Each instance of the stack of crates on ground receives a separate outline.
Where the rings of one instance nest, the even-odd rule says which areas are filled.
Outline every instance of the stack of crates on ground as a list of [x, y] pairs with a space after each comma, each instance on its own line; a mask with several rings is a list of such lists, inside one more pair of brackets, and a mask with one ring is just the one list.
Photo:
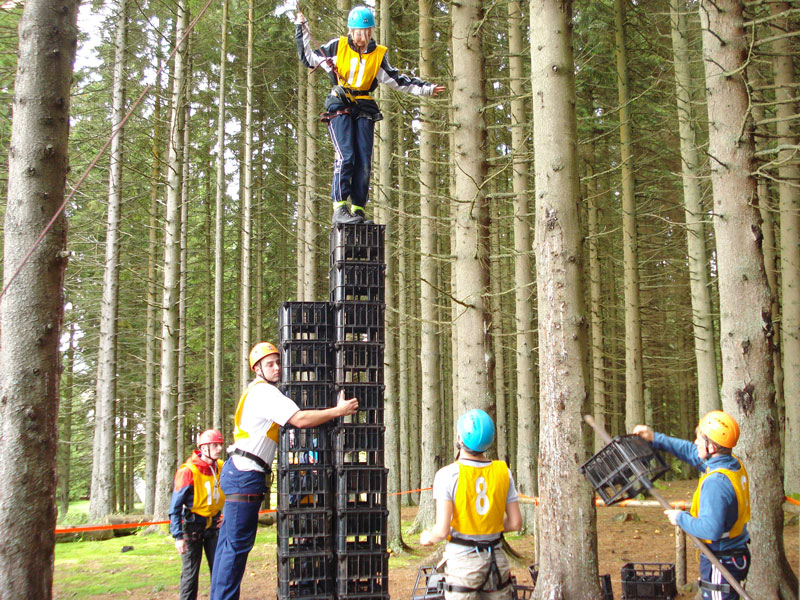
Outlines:
[[[283, 600], [335, 599], [334, 511], [335, 502], [332, 440], [331, 435], [332, 425], [327, 424], [316, 428], [299, 429], [286, 425], [279, 432], [277, 525], [278, 529], [278, 599]], [[282, 391], [302, 409], [326, 408], [332, 405], [334, 368], [333, 355], [333, 306], [327, 302], [287, 302], [282, 305], [279, 315], [279, 338], [282, 362]]]
[[357, 397], [360, 409], [355, 415], [341, 419], [334, 430], [332, 440], [335, 476], [335, 518], [336, 595], [339, 600], [388, 600], [388, 556], [386, 544], [388, 513], [386, 500], [387, 476], [384, 459], [384, 383], [383, 376], [385, 329], [385, 283], [384, 226], [371, 224], [347, 225], [334, 225], [330, 235], [330, 299], [333, 309], [334, 333], [335, 395], [343, 391], [346, 398]]

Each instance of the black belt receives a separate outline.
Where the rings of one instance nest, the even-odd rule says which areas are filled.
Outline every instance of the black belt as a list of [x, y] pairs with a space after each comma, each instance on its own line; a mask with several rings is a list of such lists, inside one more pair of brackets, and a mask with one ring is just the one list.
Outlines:
[[225, 499], [227, 501], [236, 502], [257, 503], [261, 503], [264, 499], [265, 495], [263, 494], [228, 494]]
[[487, 550], [492, 549], [501, 544], [504, 538], [501, 533], [500, 537], [493, 540], [481, 541], [463, 538], [456, 535], [451, 535], [449, 542], [459, 545], [477, 548], [479, 550]]
[[[496, 562], [495, 552], [491, 552], [491, 561], [485, 575], [484, 579], [478, 587], [472, 588], [446, 582], [442, 586], [445, 591], [460, 593], [471, 593], [483, 590], [493, 574], [497, 583], [496, 587], [494, 591], [498, 591], [503, 589], [512, 583], [510, 572], [508, 579], [502, 582], [502, 577]], [[494, 550], [504, 539], [502, 535], [499, 538], [491, 541], [482, 541], [470, 540], [451, 535], [449, 542], [459, 545], [473, 547], [479, 550]]]
[[242, 456], [251, 460], [261, 467], [267, 474], [271, 472], [271, 467], [259, 456], [255, 454], [237, 448], [233, 450], [232, 454]]

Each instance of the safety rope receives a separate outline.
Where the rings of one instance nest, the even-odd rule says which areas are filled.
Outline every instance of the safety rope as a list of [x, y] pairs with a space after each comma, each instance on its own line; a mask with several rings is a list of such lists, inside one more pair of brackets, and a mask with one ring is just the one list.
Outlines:
[[[119, 133], [153, 86], [153, 83], [147, 85], [120, 123], [113, 131], [105, 143], [95, 156], [50, 220], [31, 247], [0, 293], [0, 298], [2, 298], [53, 225], [58, 217], [73, 198], [89, 174], [108, 148], [113, 140]], [[154, 80], [160, 74], [173, 58], [186, 39], [191, 33], [199, 20], [203, 16], [214, 0], [207, 0], [206, 4], [189, 25], [181, 39], [175, 46], [165, 62], [157, 71]]]

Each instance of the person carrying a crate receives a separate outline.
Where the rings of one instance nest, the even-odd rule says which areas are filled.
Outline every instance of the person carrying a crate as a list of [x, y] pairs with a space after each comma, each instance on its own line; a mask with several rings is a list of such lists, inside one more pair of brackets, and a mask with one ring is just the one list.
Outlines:
[[[737, 422], [731, 415], [721, 411], [711, 411], [699, 421], [694, 442], [678, 439], [654, 432], [647, 425], [637, 425], [632, 432], [652, 444], [654, 449], [667, 451], [698, 470], [701, 474], [690, 511], [664, 510], [670, 522], [705, 542], [722, 563], [739, 582], [744, 582], [750, 566], [749, 535], [746, 527], [750, 517], [749, 479], [745, 467], [732, 451], [739, 438], [740, 430]], [[740, 596], [723, 578], [719, 570], [715, 568], [705, 555], [700, 556], [700, 585], [703, 600], [735, 600]]]
[[[375, 124], [384, 118], [371, 94], [380, 82], [398, 91], [414, 95], [433, 96], [445, 90], [444, 86], [426, 82], [400, 73], [390, 65], [386, 56], [387, 48], [376, 43], [372, 38], [375, 20], [372, 10], [365, 6], [356, 6], [350, 12], [347, 19], [348, 35], [332, 39], [316, 51], [312, 45], [312, 38], [303, 13], [298, 11], [295, 18], [296, 30], [295, 34], [299, 58], [304, 66], [314, 69], [321, 66], [329, 75], [333, 87], [325, 102], [325, 112], [321, 120], [327, 123], [335, 154], [331, 192], [333, 203], [333, 223], [356, 224], [365, 222], [364, 211], [368, 198]], [[352, 213], [346, 204], [349, 197], [352, 209]]]
[[170, 532], [174, 539], [176, 549], [181, 556], [182, 566], [180, 582], [180, 600], [196, 600], [198, 592], [199, 572], [204, 549], [209, 568], [212, 573], [222, 509], [225, 497], [220, 488], [220, 472], [223, 462], [219, 459], [223, 446], [223, 436], [219, 431], [211, 429], [199, 434], [196, 450], [177, 471], [174, 478], [174, 486], [169, 513], [170, 519]]
[[279, 428], [287, 423], [298, 428], [316, 427], [338, 417], [354, 414], [358, 408], [357, 398], [346, 399], [341, 394], [335, 407], [315, 410], [300, 410], [294, 402], [279, 391], [277, 387], [281, 377], [281, 361], [279, 349], [269, 342], [258, 342], [250, 351], [248, 363], [257, 376], [248, 386], [238, 403], [234, 418], [234, 442], [228, 449], [229, 458], [222, 467], [221, 485], [225, 494], [224, 519], [221, 527], [213, 569], [210, 600], [237, 600], [240, 595], [241, 580], [245, 570], [248, 555], [254, 544], [258, 523], [258, 512], [266, 491], [266, 478], [270, 473], [279, 438]]
[[446, 580], [444, 587], [446, 600], [510, 599], [512, 595], [510, 565], [502, 547], [504, 531], [518, 531], [523, 523], [513, 476], [505, 462], [486, 459], [485, 452], [494, 440], [495, 428], [491, 418], [484, 410], [472, 409], [458, 419], [457, 426], [459, 454], [457, 460], [436, 473], [433, 486], [433, 496], [436, 501], [436, 522], [432, 528], [421, 533], [420, 540], [421, 545], [429, 545], [448, 539], [444, 557]]

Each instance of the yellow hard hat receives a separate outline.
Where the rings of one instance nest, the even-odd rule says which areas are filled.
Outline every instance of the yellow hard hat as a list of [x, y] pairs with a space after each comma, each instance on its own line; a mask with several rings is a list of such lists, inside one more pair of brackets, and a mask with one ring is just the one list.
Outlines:
[[738, 424], [734, 418], [725, 412], [716, 410], [708, 413], [699, 421], [698, 428], [706, 437], [718, 445], [727, 448], [732, 448], [737, 444], [740, 434], [740, 429]]
[[278, 348], [273, 344], [269, 342], [259, 342], [253, 346], [249, 354], [249, 362], [251, 370], [254, 370], [256, 364], [263, 358], [270, 355], [279, 353]]

